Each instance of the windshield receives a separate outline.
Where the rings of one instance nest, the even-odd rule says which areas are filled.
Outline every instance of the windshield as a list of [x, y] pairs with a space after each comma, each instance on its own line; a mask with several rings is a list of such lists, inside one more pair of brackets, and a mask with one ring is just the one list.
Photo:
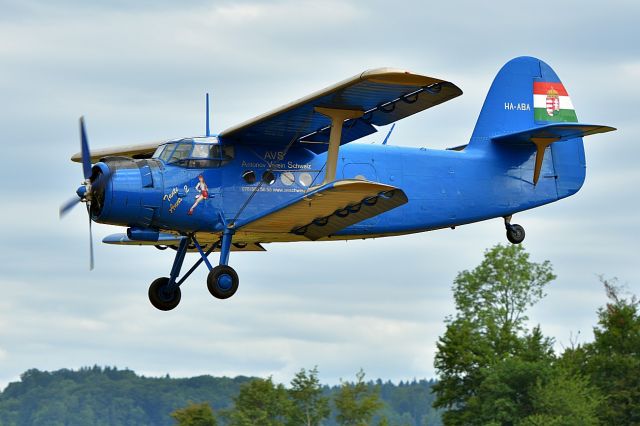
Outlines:
[[179, 141], [167, 143], [159, 147], [154, 154], [153, 158], [157, 158], [168, 164], [172, 164], [187, 167], [201, 168], [210, 167], [219, 167], [227, 163], [233, 159], [233, 146], [222, 146], [218, 144], [210, 143], [198, 143], [191, 139], [184, 139]]
[[169, 163], [174, 163], [187, 158], [190, 156], [194, 144], [188, 143], [179, 143], [174, 150], [169, 160]]

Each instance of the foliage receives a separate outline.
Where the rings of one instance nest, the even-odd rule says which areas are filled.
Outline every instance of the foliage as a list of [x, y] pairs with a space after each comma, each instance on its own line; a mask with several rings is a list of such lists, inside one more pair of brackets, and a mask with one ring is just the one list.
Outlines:
[[472, 271], [463, 271], [456, 277], [453, 287], [454, 298], [457, 312], [455, 317], [446, 319], [447, 327], [445, 333], [438, 341], [435, 364], [440, 380], [434, 387], [437, 397], [433, 406], [448, 409], [443, 415], [444, 424], [510, 424], [532, 413], [531, 392], [538, 381], [548, 378], [550, 364], [554, 357], [551, 340], [544, 337], [538, 327], [527, 333], [523, 323], [528, 319], [524, 311], [544, 296], [544, 287], [555, 278], [550, 262], [536, 263], [529, 261], [529, 255], [521, 245], [497, 245], [486, 252], [482, 263]]
[[168, 376], [159, 378], [142, 377], [129, 370], [95, 366], [74, 371], [65, 369], [52, 372], [46, 372], [33, 369], [22, 374], [20, 381], [9, 384], [0, 395], [0, 424], [5, 425], [98, 425], [127, 425], [136, 424], [173, 425], [174, 421], [169, 414], [179, 408], [188, 405], [189, 401], [209, 401], [215, 409], [231, 407], [233, 396], [237, 394], [241, 385], [249, 381], [247, 377], [227, 378], [218, 378], [203, 376], [184, 379], [175, 379]]
[[365, 374], [361, 369], [356, 375], [356, 381], [353, 383], [343, 381], [338, 391], [334, 397], [334, 401], [337, 411], [336, 419], [339, 425], [346, 426], [365, 426], [370, 425], [373, 418], [376, 413], [383, 405], [380, 399], [377, 387], [369, 385], [364, 380]]
[[274, 384], [271, 377], [264, 379], [255, 379], [248, 383], [242, 386], [238, 395], [234, 400], [235, 404], [234, 408], [228, 414], [230, 426], [251, 426], [255, 425], [274, 426], [280, 426], [285, 425], [292, 409], [292, 403], [289, 399], [285, 387], [281, 384]]
[[606, 399], [600, 409], [600, 415], [603, 422], [619, 425], [640, 425], [640, 323], [639, 300], [634, 296], [623, 298], [623, 288], [618, 285], [616, 279], [608, 280], [601, 277], [609, 300], [605, 307], [598, 310], [598, 324], [594, 329], [594, 341], [579, 348], [572, 354], [574, 365], [579, 364], [589, 377], [592, 384], [599, 388]]
[[555, 278], [550, 262], [536, 263], [529, 261], [529, 255], [521, 245], [504, 246], [499, 244], [485, 252], [484, 258], [480, 265], [473, 270], [460, 272], [454, 281], [453, 289], [458, 318], [463, 318], [472, 322], [483, 332], [496, 339], [500, 337], [494, 334], [503, 331], [520, 331], [528, 318], [523, 314], [526, 308], [533, 305], [544, 296], [544, 287]]
[[598, 408], [603, 399], [585, 377], [571, 373], [560, 366], [556, 366], [546, 382], [539, 380], [533, 389], [531, 397], [533, 415], [526, 416], [520, 423], [521, 425], [542, 426], [569, 426], [573, 425], [590, 426], [599, 424], [598, 417]]
[[[168, 377], [154, 378], [139, 376], [129, 370], [120, 370], [108, 367], [101, 368], [97, 366], [78, 370], [61, 370], [53, 372], [30, 370], [23, 374], [20, 381], [9, 384], [0, 395], [0, 425], [112, 425], [116, 426], [136, 424], [173, 425], [176, 421], [169, 415], [178, 408], [188, 406], [191, 401], [209, 401], [221, 426], [228, 424], [228, 416], [220, 416], [221, 412], [229, 413], [233, 409], [234, 399], [239, 395], [240, 387], [254, 379], [245, 377], [229, 378], [218, 378], [207, 376], [177, 379]], [[434, 397], [431, 391], [434, 381], [428, 380], [395, 383], [378, 381], [366, 383], [368, 387], [378, 388], [384, 405], [377, 416], [386, 418], [391, 426], [436, 426], [440, 424], [439, 412], [431, 407]], [[322, 397], [331, 400], [340, 390], [342, 386], [323, 386]], [[334, 412], [321, 422], [322, 426], [337, 426]], [[311, 376], [313, 370], [307, 370], [307, 376]]]
[[177, 426], [217, 426], [217, 422], [214, 416], [213, 411], [208, 403], [204, 402], [202, 403], [193, 403], [184, 408], [178, 409], [171, 413], [171, 416], [175, 419]]
[[317, 366], [307, 372], [304, 368], [299, 371], [292, 380], [289, 392], [293, 405], [290, 414], [289, 424], [292, 426], [316, 426], [321, 424], [322, 420], [326, 418], [330, 415], [331, 411], [329, 404], [329, 398], [323, 396], [323, 390], [318, 378], [318, 373]]
[[395, 385], [389, 381], [385, 382], [378, 380], [376, 383], [380, 393], [380, 397], [384, 403], [383, 407], [379, 412], [381, 417], [386, 418], [390, 425], [399, 426], [437, 426], [441, 425], [440, 414], [438, 410], [432, 408], [435, 396], [431, 389], [435, 382], [432, 380], [415, 380], [409, 381], [402, 381]]

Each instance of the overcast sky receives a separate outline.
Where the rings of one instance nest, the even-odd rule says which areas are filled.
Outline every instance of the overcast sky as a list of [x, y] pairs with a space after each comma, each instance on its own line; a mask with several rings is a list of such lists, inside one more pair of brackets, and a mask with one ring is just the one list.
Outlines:
[[[184, 285], [181, 305], [169, 314], [155, 310], [146, 299], [149, 282], [169, 273], [173, 253], [152, 248], [106, 246], [98, 242], [117, 228], [95, 224], [97, 268], [89, 273], [86, 213], [80, 207], [60, 222], [57, 207], [74, 193], [81, 178], [81, 168], [67, 158], [79, 149], [77, 119], [84, 114], [92, 148], [200, 134], [204, 131], [203, 92], [213, 93], [213, 127], [216, 132], [369, 68], [391, 65], [455, 82], [465, 93], [462, 97], [398, 123], [390, 144], [442, 148], [467, 143], [488, 88], [498, 69], [513, 56], [534, 55], [548, 62], [563, 80], [582, 122], [612, 125], [619, 131], [586, 139], [588, 174], [585, 186], [575, 197], [515, 216], [527, 231], [525, 245], [535, 261], [550, 260], [559, 278], [548, 287], [548, 296], [530, 312], [531, 322], [556, 339], [558, 350], [580, 332], [579, 342], [590, 341], [598, 307], [607, 301], [596, 274], [618, 277], [640, 295], [639, 240], [640, 128], [637, 103], [640, 96], [640, 6], [636, 1], [600, 2], [497, 2], [284, 1], [280, 2], [112, 1], [107, 5], [75, 0], [57, 1], [0, 1], [0, 127], [2, 138], [0, 161], [1, 209], [4, 243], [0, 249], [0, 389], [27, 369], [76, 368], [92, 364], [126, 367], [147, 375], [269, 375], [287, 383], [298, 368], [318, 366], [324, 382], [335, 383], [363, 368], [369, 377], [395, 380], [434, 377], [433, 360], [436, 340], [444, 329], [443, 318], [454, 313], [450, 286], [457, 272], [477, 266], [486, 248], [506, 240], [501, 219], [458, 228], [410, 236], [364, 241], [267, 245], [267, 253], [233, 254], [230, 260], [242, 278], [239, 291], [231, 300], [214, 300], [205, 288], [206, 271], [202, 268]], [[386, 128], [361, 142], [382, 142]]]

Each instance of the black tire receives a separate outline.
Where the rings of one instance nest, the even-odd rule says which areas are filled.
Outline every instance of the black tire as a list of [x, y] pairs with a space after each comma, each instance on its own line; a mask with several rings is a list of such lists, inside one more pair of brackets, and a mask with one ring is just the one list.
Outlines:
[[513, 244], [519, 244], [523, 242], [525, 238], [525, 231], [523, 227], [517, 224], [507, 226], [507, 239]]
[[174, 309], [179, 303], [181, 299], [181, 292], [179, 287], [176, 287], [174, 291], [169, 295], [165, 290], [169, 282], [169, 278], [163, 277], [153, 281], [149, 288], [148, 294], [150, 302], [157, 309], [164, 311], [168, 311]]
[[219, 299], [225, 299], [229, 298], [235, 294], [239, 285], [239, 277], [235, 270], [229, 266], [225, 265], [218, 265], [209, 272], [207, 279], [207, 286], [211, 295]]

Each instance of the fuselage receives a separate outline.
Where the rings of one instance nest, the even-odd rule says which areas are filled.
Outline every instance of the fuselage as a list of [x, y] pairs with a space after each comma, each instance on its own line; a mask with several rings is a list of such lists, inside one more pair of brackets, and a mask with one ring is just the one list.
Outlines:
[[[531, 180], [535, 153], [529, 148], [503, 150], [493, 149], [490, 140], [478, 141], [462, 150], [438, 150], [387, 145], [350, 143], [341, 147], [336, 179], [363, 179], [402, 188], [409, 200], [407, 204], [339, 231], [327, 239], [363, 238], [405, 234], [455, 226], [508, 215], [555, 201], [578, 191], [584, 179], [584, 167], [574, 176], [565, 176], [559, 193], [559, 178], [552, 154], [545, 157], [540, 181], [534, 186]], [[169, 156], [155, 155], [153, 159], [143, 160], [106, 159], [104, 164], [112, 170], [111, 180], [106, 190], [104, 208], [94, 218], [100, 222], [139, 228], [216, 236], [226, 224], [257, 216], [299, 197], [323, 181], [327, 153], [317, 154], [299, 144], [286, 151], [265, 146], [238, 145], [226, 153], [224, 161], [206, 163], [190, 161], [172, 162]], [[234, 240], [240, 242], [300, 241], [305, 238], [291, 233], [273, 233], [247, 234], [240, 230]]]

